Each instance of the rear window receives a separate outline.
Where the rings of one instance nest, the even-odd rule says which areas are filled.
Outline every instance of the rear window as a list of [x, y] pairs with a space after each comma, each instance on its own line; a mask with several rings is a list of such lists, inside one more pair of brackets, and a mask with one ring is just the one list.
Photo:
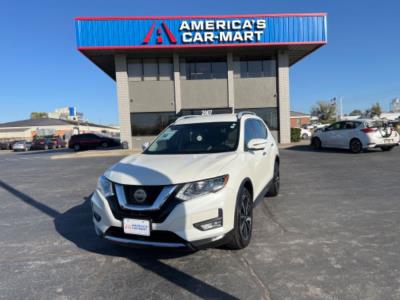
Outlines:
[[366, 127], [369, 128], [377, 128], [384, 127], [384, 122], [383, 122], [379, 120], [373, 120], [375, 121], [370, 121], [366, 123]]

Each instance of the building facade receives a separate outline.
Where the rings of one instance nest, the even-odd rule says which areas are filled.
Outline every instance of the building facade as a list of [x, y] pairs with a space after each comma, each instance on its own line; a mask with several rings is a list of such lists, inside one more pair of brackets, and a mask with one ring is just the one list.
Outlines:
[[69, 140], [72, 135], [82, 133], [93, 133], [106, 134], [104, 135], [119, 137], [119, 129], [114, 127], [97, 124], [86, 122], [78, 122], [70, 120], [47, 118], [40, 118], [38, 119], [28, 119], [4, 123], [0, 123], [0, 142], [23, 140], [32, 141], [35, 137], [48, 136], [57, 136], [67, 141]]
[[303, 126], [303, 125], [310, 124], [311, 122], [311, 117], [309, 114], [305, 114], [300, 112], [291, 111], [290, 116], [290, 124], [291, 128], [299, 128]]
[[180, 116], [190, 114], [232, 113], [247, 110], [253, 111], [263, 118], [279, 141], [284, 144], [290, 142], [289, 67], [327, 42], [326, 14], [285, 14], [278, 15], [200, 16], [178, 17], [76, 17], [77, 48], [94, 63], [116, 81], [120, 124], [122, 141], [127, 141], [131, 148], [137, 148], [138, 144], [155, 135]]

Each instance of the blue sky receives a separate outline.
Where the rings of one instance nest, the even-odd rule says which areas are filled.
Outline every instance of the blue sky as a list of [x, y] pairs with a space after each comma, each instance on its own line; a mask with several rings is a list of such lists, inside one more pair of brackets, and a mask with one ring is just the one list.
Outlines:
[[106, 123], [118, 123], [115, 83], [106, 75], [76, 50], [74, 20], [75, 16], [175, 15], [313, 12], [328, 12], [328, 44], [291, 68], [291, 108], [298, 111], [309, 112], [312, 105], [319, 100], [328, 100], [336, 96], [342, 96], [344, 100], [344, 112], [348, 112], [355, 108], [365, 108], [379, 100], [384, 110], [388, 110], [390, 99], [400, 96], [400, 18], [398, 14], [400, 10], [399, 0], [367, 1], [352, 0], [348, 1], [316, 0], [234, 1], [221, 0], [199, 1], [181, 0], [121, 1], [117, 0], [109, 1], [41, 1], [3, 1], [0, 10], [1, 65], [0, 78], [0, 123], [8, 121], [27, 118], [31, 111], [50, 111], [57, 107], [76, 106], [90, 121]]

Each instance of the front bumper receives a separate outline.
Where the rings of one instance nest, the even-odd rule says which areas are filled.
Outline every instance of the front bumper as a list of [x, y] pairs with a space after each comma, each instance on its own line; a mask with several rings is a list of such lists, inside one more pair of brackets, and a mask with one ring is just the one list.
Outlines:
[[[112, 242], [129, 246], [139, 247], [148, 246], [154, 247], [199, 249], [224, 243], [229, 237], [234, 225], [233, 219], [236, 200], [236, 193], [227, 187], [216, 193], [213, 193], [190, 200], [186, 201], [179, 201], [175, 199], [169, 199], [160, 210], [149, 213], [124, 210], [115, 202], [115, 199], [106, 199], [102, 194], [97, 191], [93, 194], [91, 201], [95, 230], [97, 234]], [[151, 233], [149, 237], [127, 234], [123, 232], [123, 218], [145, 219], [150, 220], [151, 228]], [[220, 227], [207, 230], [201, 230], [198, 225], [206, 221], [214, 220], [219, 217], [223, 218]]]

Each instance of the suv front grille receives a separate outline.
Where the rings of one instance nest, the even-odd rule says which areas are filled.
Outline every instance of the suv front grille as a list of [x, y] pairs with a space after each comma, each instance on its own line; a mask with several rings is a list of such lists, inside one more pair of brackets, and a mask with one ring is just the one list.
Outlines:
[[[181, 186], [178, 186], [174, 191], [167, 199], [158, 210], [143, 210], [139, 211], [124, 209], [119, 204], [115, 191], [115, 186], [113, 183], [114, 189], [114, 196], [106, 197], [112, 212], [115, 218], [121, 221], [125, 218], [143, 218], [148, 219], [156, 223], [160, 223], [164, 222], [167, 217], [178, 204], [183, 202], [175, 197], [179, 190]], [[158, 195], [164, 187], [162, 186], [144, 186], [145, 187], [155, 188], [154, 187], [160, 188]], [[126, 194], [127, 199], [125, 200], [129, 201], [126, 192], [126, 187], [133, 187], [131, 186], [124, 186], [125, 196]], [[146, 203], [145, 206], [150, 205]], [[136, 186], [142, 188], [142, 186]], [[157, 197], [155, 197], [154, 202]], [[150, 193], [154, 193], [153, 191]]]
[[124, 189], [126, 200], [128, 204], [139, 205], [148, 205], [148, 206], [152, 205], [159, 195], [163, 188], [163, 186], [140, 186], [128, 185], [124, 185]]

